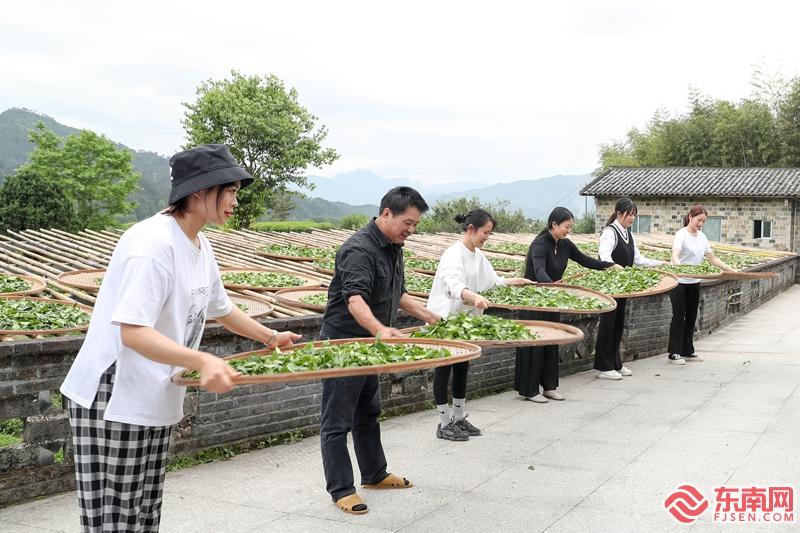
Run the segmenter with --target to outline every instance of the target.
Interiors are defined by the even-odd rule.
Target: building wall
[[[638,208],[639,215],[651,215],[651,231],[657,233],[673,234],[682,227],[682,218],[692,206],[698,203],[706,208],[709,215],[722,217],[721,228],[721,238],[723,242],[774,250],[800,250],[800,231],[796,227],[792,236],[795,200],[789,199],[743,198],[674,198],[632,197]],[[595,197],[597,227],[601,229],[614,209],[618,197]],[[768,220],[772,222],[772,236],[768,239],[753,239],[753,220]]]

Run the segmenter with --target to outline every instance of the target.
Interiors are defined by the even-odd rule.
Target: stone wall
[[[682,218],[692,206],[699,203],[707,209],[709,216],[722,217],[721,226],[721,241],[728,243],[774,250],[795,251],[800,249],[800,228],[795,228],[796,223],[794,215],[796,200],[791,199],[747,198],[652,198],[632,197],[638,208],[639,215],[651,215],[651,232],[672,235],[682,227]],[[597,227],[602,229],[613,210],[618,197],[595,197]],[[772,236],[768,239],[753,239],[753,220],[768,220],[772,222]]]
[[[24,443],[0,448],[0,506],[38,496],[71,489],[74,485],[68,421],[63,410],[50,405],[52,391],[57,390],[82,342],[82,336],[0,343],[0,419],[19,418],[24,420]],[[247,444],[292,431],[314,432],[318,429],[321,382],[297,382],[289,384],[245,386],[223,395],[191,390],[185,400],[186,417],[173,434],[172,456],[177,456],[212,447]],[[780,273],[778,278],[756,281],[734,281],[703,283],[697,335],[705,335],[756,307],[792,285],[797,268],[797,258],[786,258],[770,264],[768,269]],[[627,308],[627,326],[622,345],[623,357],[627,360],[661,354],[666,348],[671,308],[666,294],[632,301]],[[428,408],[432,399],[432,370],[381,376],[381,396],[385,412],[402,412]],[[468,395],[472,397],[509,389],[513,383],[515,351],[506,349],[486,350],[471,366]],[[593,366],[592,352],[598,318],[581,315],[563,316],[564,321],[580,327],[585,333],[586,339],[579,344],[560,348],[562,375],[588,370]],[[218,325],[209,325],[203,339],[203,349],[222,355],[255,349],[254,343],[231,335]],[[316,316],[264,321],[272,327],[301,332],[306,340],[315,338],[319,331],[320,317]],[[409,325],[413,322],[406,316],[400,325]]]

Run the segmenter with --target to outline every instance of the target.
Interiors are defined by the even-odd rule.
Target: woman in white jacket
[[[480,250],[495,228],[496,222],[490,213],[482,209],[474,209],[467,214],[455,216],[456,222],[461,223],[464,231],[462,239],[449,247],[440,259],[427,305],[428,309],[444,318],[461,313],[481,314],[490,303],[478,293],[497,286],[526,284],[531,282],[524,278],[506,278],[500,277]],[[436,437],[448,440],[461,441],[481,434],[480,430],[466,420],[465,403],[467,378],[469,363],[465,362],[437,368],[434,374],[434,396],[441,421],[437,426]],[[447,388],[451,370],[453,374],[453,415],[449,411]]]

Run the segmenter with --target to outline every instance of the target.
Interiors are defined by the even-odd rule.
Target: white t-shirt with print
[[[200,245],[199,249],[188,239],[173,216],[158,214],[133,226],[123,234],[114,251],[99,292],[86,338],[60,390],[67,397],[86,408],[92,406],[102,373],[116,362],[115,379],[111,398],[105,410],[104,419],[144,426],[167,426],[177,423],[183,416],[184,387],[171,384],[170,377],[179,368],[150,360],[121,343],[120,324],[149,326],[182,345],[195,349],[199,346],[206,319],[224,316],[231,311],[232,305],[221,283],[219,269],[209,242],[202,233],[198,234]]]
[[[447,317],[462,312],[477,314],[478,310],[473,306],[467,306],[461,299],[461,294],[464,288],[477,292],[506,284],[505,278],[499,276],[478,247],[472,253],[461,240],[447,248],[440,259],[427,303],[427,308],[441,317]]]
[[[711,253],[712,251],[708,240],[702,231],[698,231],[696,235],[692,235],[685,226],[676,232],[673,243],[673,252],[677,251],[680,264],[695,265],[699,265],[704,258],[706,253]],[[701,280],[694,278],[678,278],[678,281],[683,284],[692,284],[699,283]]]

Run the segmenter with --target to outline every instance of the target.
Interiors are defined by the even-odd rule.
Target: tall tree
[[[298,92],[294,89],[286,89],[283,82],[275,76],[245,76],[233,70],[230,79],[204,81],[197,89],[198,99],[193,103],[184,103],[186,110],[183,123],[188,139],[187,148],[198,144],[219,143],[227,145],[238,162],[257,180],[240,194],[239,205],[229,223],[235,228],[247,227],[269,207],[279,192],[291,184],[311,189],[305,173],[307,166],[320,167],[336,160],[339,156],[334,149],[321,147],[327,133],[325,126],[316,127],[317,118],[298,102]]]
[[[757,70],[753,77],[753,96],[737,103],[712,99],[693,90],[689,95],[689,112],[672,117],[658,110],[643,131],[635,128],[628,131],[624,140],[600,145],[600,167],[597,174],[612,166],[713,166],[717,167],[800,166],[800,76],[788,81],[768,76]]]
[[[0,188],[0,231],[11,230],[17,231],[25,229],[56,228],[67,230],[74,229],[75,220],[73,206],[62,186],[56,182],[43,176],[29,168],[22,168],[12,175],[8,177]]]
[[[75,214],[75,227],[100,230],[117,224],[117,216],[129,213],[135,205],[125,200],[137,188],[140,175],[132,169],[130,151],[119,149],[106,137],[87,130],[68,136],[62,140],[54,133],[48,130],[41,123],[30,133],[30,139],[35,147],[29,158],[30,162],[20,167],[19,171],[29,171],[55,182],[63,189],[73,206]]]

